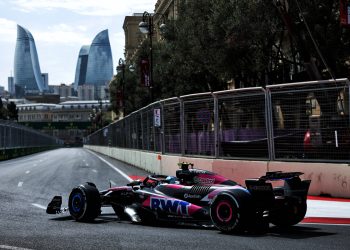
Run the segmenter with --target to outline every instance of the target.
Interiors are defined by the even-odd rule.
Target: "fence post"
[[[161,115],[161,125],[160,130],[161,150],[161,154],[164,154],[165,152],[165,144],[164,127],[165,122],[164,117],[164,102],[161,102],[160,100],[159,105],[160,103]]]
[[[184,107],[183,100],[180,98],[178,98],[178,99],[180,103],[180,131],[181,137],[180,141],[181,147],[181,155],[184,156],[185,154],[185,135],[184,133],[185,129],[184,112]]]
[[[265,91],[265,116],[267,131],[268,153],[269,151],[269,160],[274,160],[275,158],[274,140],[273,117],[273,113],[272,115],[273,109],[271,95],[271,93],[269,89],[268,89],[266,90]]]
[[[212,95],[214,99],[214,154],[215,158],[218,158],[219,156],[219,134],[218,136],[219,130],[219,115],[218,102],[218,98],[216,94],[214,92]]]

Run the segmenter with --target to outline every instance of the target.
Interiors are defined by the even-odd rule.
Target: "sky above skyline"
[[[40,65],[41,73],[49,73],[49,85],[57,85],[61,83],[70,84],[74,81],[76,64],[79,52],[82,45],[90,45],[95,36],[102,30],[108,29],[113,58],[114,72],[119,59],[124,57],[124,49],[125,41],[123,27],[124,18],[134,13],[153,12],[157,0],[51,0],[0,0],[0,85],[8,89],[8,82],[7,78],[13,74],[14,52],[15,52],[17,32],[17,24],[29,30],[34,37]]]

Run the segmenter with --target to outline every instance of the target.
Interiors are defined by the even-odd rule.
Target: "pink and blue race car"
[[[311,180],[300,180],[301,172],[267,172],[265,176],[254,179],[247,179],[244,187],[231,180],[209,171],[194,168],[192,163],[179,163],[180,168],[176,172],[176,176],[150,175],[143,180],[136,180],[124,186],[112,187],[106,190],[99,191],[93,183],[86,183],[73,188],[69,196],[68,208],[61,208],[62,202],[62,196],[55,196],[47,207],[47,213],[52,214],[60,213],[65,210],[69,210],[70,215],[77,221],[92,221],[101,214],[101,207],[111,206],[120,219],[127,219],[134,222],[151,223],[158,221],[199,223],[212,224],[221,231],[227,233],[250,231],[268,227],[269,223],[282,227],[295,225],[304,218],[307,208],[306,199]],[[283,186],[274,187],[271,183],[283,180]]]

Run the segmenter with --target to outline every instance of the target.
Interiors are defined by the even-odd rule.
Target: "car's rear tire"
[[[251,199],[250,195],[240,190],[234,190],[234,192],[225,192],[217,195],[214,199],[210,207],[210,216],[213,223],[216,228],[225,233],[240,233],[244,231],[248,228],[250,217],[254,215],[251,211]]]
[[[291,198],[287,201],[286,201],[282,208],[279,209],[275,211],[271,211],[269,217],[269,221],[273,224],[280,227],[287,227],[292,226],[299,223],[300,222],[304,219],[307,209],[307,205],[306,200],[299,201],[296,199]]]
[[[86,183],[76,187],[72,190],[69,197],[69,201],[68,205],[71,216],[77,221],[92,221],[101,214],[101,203],[100,196],[99,192],[94,184],[90,183]]]

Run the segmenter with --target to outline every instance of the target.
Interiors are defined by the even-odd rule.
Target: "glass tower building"
[[[98,86],[103,86],[107,84],[112,79],[113,75],[113,66],[112,55],[109,38],[108,30],[104,30],[97,34],[92,43],[89,50],[87,66],[86,71],[86,75],[85,84],[93,85]]]
[[[44,82],[42,76],[39,63],[37,52],[34,39],[32,35],[28,30],[24,28],[17,24],[17,39],[15,51],[14,66],[14,83],[16,90],[16,96],[22,96],[28,93],[37,93],[46,91],[47,87]]]
[[[82,85],[86,83],[86,77],[87,69],[88,59],[90,47],[91,46],[85,45],[81,47],[78,58],[76,69],[74,85],[74,90],[77,90],[78,86]]]

